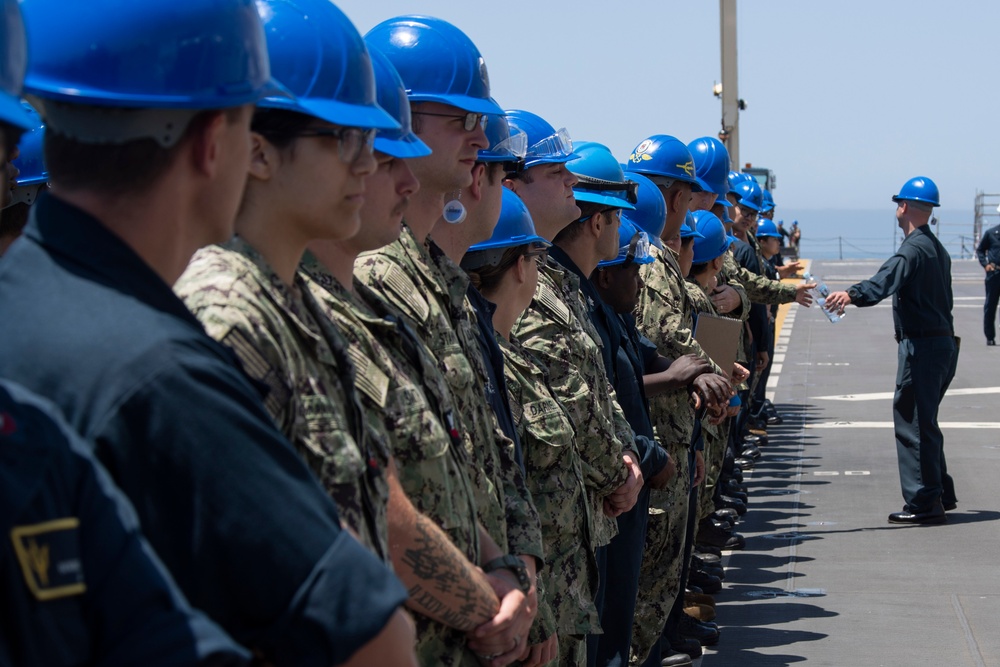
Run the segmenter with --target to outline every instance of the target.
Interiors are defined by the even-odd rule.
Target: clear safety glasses
[[[625,257],[624,266],[628,266],[634,262],[641,262],[650,257],[650,242],[648,234],[644,231],[640,231],[635,234],[630,241],[628,247]]]
[[[573,142],[566,128],[561,128],[552,135],[543,139],[528,147],[526,156],[532,158],[558,158],[570,156],[573,152]]]

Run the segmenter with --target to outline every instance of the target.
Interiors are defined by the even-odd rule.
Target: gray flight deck
[[[724,590],[716,596],[722,637],[719,646],[706,650],[702,665],[776,666],[803,663],[834,666],[1000,666],[1000,420],[1000,347],[986,347],[982,330],[983,272],[974,260],[953,261],[956,333],[962,340],[957,373],[940,411],[949,471],[955,480],[959,503],[944,526],[888,525],[887,514],[902,509],[892,428],[891,399],[896,374],[896,344],[892,337],[891,299],[867,310],[849,307],[845,320],[833,325],[815,308],[790,307],[776,356],[774,402],[786,420],[768,429],[770,441],[755,469],[744,476],[749,493],[749,511],[737,529],[748,538],[745,550],[726,554]],[[880,261],[813,261],[812,272],[825,278],[831,290],[840,290],[875,273]]]

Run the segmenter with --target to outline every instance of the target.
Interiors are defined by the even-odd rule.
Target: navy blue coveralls
[[[648,522],[649,488],[644,483],[634,507],[617,518],[618,533],[607,546],[597,549],[600,582],[595,604],[600,614],[603,635],[588,635],[588,666],[624,666],[628,664],[635,605],[639,581],[639,571]],[[633,429],[640,467],[645,480],[659,473],[668,463],[668,452],[655,442],[642,388],[642,373],[636,374],[631,363],[619,363],[619,353],[625,343],[619,317],[605,304],[588,276],[584,276],[572,259],[559,246],[552,246],[549,255],[579,277],[582,293],[587,303],[591,321],[599,335],[605,370],[615,390],[618,402]],[[642,430],[641,422],[643,412],[648,429]]]
[[[996,337],[997,306],[1000,301],[1000,224],[986,231],[982,237],[976,251],[978,261],[984,268],[989,264],[993,264],[997,268],[985,274],[984,332],[987,341],[994,342]]]
[[[0,381],[0,532],[0,575],[3,591],[0,600],[0,665],[68,665],[244,665],[251,657],[210,620],[190,608],[140,532],[133,507],[115,487],[104,469],[94,460],[89,447],[67,427],[52,405],[15,384]]]
[[[8,378],[53,401],[73,428],[95,447],[95,453],[135,507],[147,538],[191,604],[205,612],[241,644],[258,650],[275,664],[326,666],[344,661],[379,632],[408,594],[386,566],[341,529],[335,506],[267,414],[259,390],[241,370],[232,351],[212,339],[167,285],[135,252],[93,217],[50,194],[35,203],[34,217],[0,263],[0,377]]]
[[[940,504],[949,505],[956,502],[954,483],[948,474],[943,449],[943,436],[937,422],[939,405],[955,373],[958,356],[958,342],[953,333],[951,273],[950,256],[928,226],[924,224],[906,237],[895,254],[887,260],[872,278],[853,285],[848,291],[852,304],[862,307],[873,306],[892,294],[895,335],[898,342],[898,365],[893,411],[899,470],[905,511],[916,513],[935,512]]]

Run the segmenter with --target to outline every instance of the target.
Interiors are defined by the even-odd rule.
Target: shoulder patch
[[[537,291],[536,298],[541,305],[559,320],[561,324],[568,325],[571,323],[571,315],[569,309],[547,285],[541,285]]]
[[[380,408],[385,408],[389,385],[389,378],[383,371],[354,344],[348,347],[348,353],[354,365],[356,371],[354,381],[355,387],[367,396]]]
[[[267,389],[267,395],[262,398],[269,413],[278,424],[282,424],[286,413],[286,408],[292,396],[291,389],[284,380],[270,365],[265,357],[260,353],[249,339],[238,329],[231,330],[219,341],[234,351],[241,363],[244,372],[252,379],[264,385]]]
[[[81,594],[86,591],[83,566],[80,557],[79,534],[79,519],[75,517],[66,517],[37,524],[13,527],[10,535],[27,587],[37,600],[44,601]]]
[[[422,323],[425,322],[431,311],[426,301],[417,291],[412,281],[399,266],[392,264],[389,268],[384,278],[385,284],[408,306],[416,320]]]

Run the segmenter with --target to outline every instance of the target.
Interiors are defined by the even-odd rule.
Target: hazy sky
[[[992,161],[998,157],[1000,2],[993,0],[942,2],[890,0],[820,2],[809,0],[738,0],[739,93],[749,106],[741,115],[741,159],[776,171],[778,186],[774,193],[779,206],[802,208],[877,208],[891,205],[888,199],[910,175],[926,175],[937,181],[945,207],[971,209],[976,189],[1000,193],[1000,172]],[[645,135],[669,133],[687,142],[720,130],[721,105],[710,89],[720,78],[718,1],[623,0],[613,3],[589,0],[494,3],[473,0],[335,0],[363,34],[383,19],[406,13],[423,13],[447,19],[466,32],[485,55],[494,95],[504,108],[523,108],[540,114],[557,127],[566,126],[575,139],[605,142],[622,160]]]

